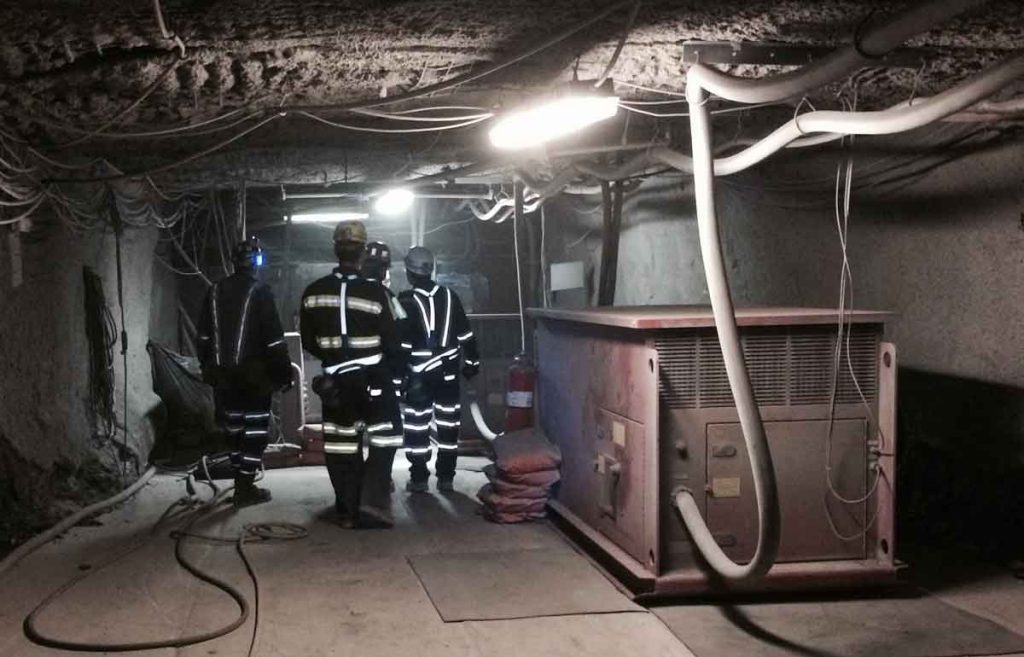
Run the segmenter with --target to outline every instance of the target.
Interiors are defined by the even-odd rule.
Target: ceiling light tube
[[[414,194],[411,190],[404,188],[393,188],[386,191],[377,198],[374,205],[374,209],[381,214],[394,216],[406,212],[411,206],[415,198]]]
[[[339,211],[332,211],[314,212],[291,214],[291,223],[337,223],[341,221],[360,220],[365,220],[369,218],[369,214],[362,211],[343,210]]]
[[[499,119],[488,134],[493,147],[504,150],[520,150],[539,146],[555,139],[579,132],[594,124],[614,117],[618,112],[619,99],[614,96],[591,94],[574,94],[555,99],[531,108],[512,112]]]

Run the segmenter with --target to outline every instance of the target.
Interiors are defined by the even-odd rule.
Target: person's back
[[[336,495],[336,505],[343,526],[352,527],[359,523],[390,527],[390,476],[394,453],[404,440],[397,399],[392,392],[393,372],[403,361],[388,291],[382,286],[361,276],[360,268],[366,236],[365,229],[360,222],[342,222],[335,231],[335,251],[340,264],[331,274],[315,281],[306,288],[301,302],[300,319],[303,348],[322,362],[323,375],[314,379],[314,389],[323,401],[323,428],[326,464]],[[369,444],[369,457],[364,465],[362,451],[364,430]]]
[[[232,462],[236,472],[235,504],[240,506],[270,500],[269,491],[255,487],[253,482],[269,437],[271,398],[274,390],[289,387],[293,379],[293,371],[270,287],[259,282],[256,271],[264,253],[255,239],[237,245],[235,256],[235,273],[213,285],[206,296],[198,328],[198,349],[204,380],[214,388],[218,423],[233,445]]]
[[[407,360],[408,390],[406,397],[405,422],[406,452],[411,464],[408,491],[423,492],[427,490],[429,474],[427,466],[431,456],[431,421],[436,427],[436,436],[432,441],[438,451],[436,466],[437,486],[440,491],[452,490],[456,464],[461,416],[460,393],[458,375],[460,371],[468,380],[477,375],[480,366],[475,337],[458,295],[451,290],[436,283],[432,277],[434,266],[433,255],[424,247],[414,247],[407,255],[405,261],[408,279],[413,288],[400,293],[399,299],[408,317],[403,337]]]

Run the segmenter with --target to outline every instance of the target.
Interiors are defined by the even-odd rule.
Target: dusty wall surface
[[[17,288],[12,285],[11,244],[5,239],[0,246],[0,346],[4,371],[0,386],[0,505],[13,511],[3,516],[12,524],[22,522],[22,527],[0,527],[0,534],[12,533],[48,522],[72,505],[86,503],[121,486],[115,464],[115,449],[94,439],[89,410],[88,355],[84,313],[82,266],[89,265],[101,276],[107,303],[120,329],[113,234],[75,235],[63,230],[44,240],[22,243],[23,281]],[[165,317],[175,280],[155,273],[152,252],[158,236],[155,229],[127,229],[123,239],[124,290],[128,333],[128,445],[144,468],[154,436],[149,417],[158,400],[152,392],[150,362],[145,347],[152,326],[161,337],[171,340],[175,317]],[[124,419],[124,385],[119,345],[115,349],[115,407],[120,422]],[[135,477],[135,463],[128,464],[129,477]]]

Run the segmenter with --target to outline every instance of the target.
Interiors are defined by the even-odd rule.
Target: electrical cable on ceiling
[[[384,98],[359,101],[353,103],[331,106],[283,106],[282,110],[295,111],[299,110],[312,111],[320,110],[345,111],[356,109],[372,108],[395,104],[445,91],[484,78],[527,59],[565,41],[579,32],[604,19],[611,14],[633,4],[636,0],[628,0],[614,3],[565,29],[560,33],[529,49],[502,61],[491,64],[475,72],[471,71],[453,78],[407,92]]]
[[[163,38],[173,42],[178,49],[181,57],[185,58],[185,45],[181,38],[173,32],[168,30],[164,18],[160,0],[153,0],[153,5],[159,30]]]
[[[51,149],[60,150],[75,147],[103,133],[112,126],[121,120],[141,105],[164,81],[171,72],[175,70],[180,61],[179,57],[175,57],[174,61],[165,68],[142,93],[139,97],[96,129],[70,141],[52,145]]]
[[[361,132],[384,134],[404,134],[423,133],[457,129],[473,125],[489,119],[490,115],[447,125],[421,128],[378,128],[367,126],[361,126],[329,120],[307,111],[295,111],[295,115],[307,118],[331,127]]]
[[[669,96],[678,97],[682,99],[686,96],[684,92],[659,89],[645,86],[619,79],[614,79],[615,84],[629,87],[652,93],[662,94]],[[682,100],[679,102],[687,102],[686,100]]]
[[[106,131],[93,135],[107,139],[122,139],[176,137],[209,134],[232,127],[239,123],[234,123],[213,130],[193,132],[235,116],[249,108],[244,106],[196,123],[158,130],[135,132],[112,132]],[[26,119],[44,126],[76,134],[91,134],[95,132],[77,126],[42,118],[25,116]],[[258,110],[245,116],[240,123],[263,114],[264,110]]]
[[[632,30],[641,5],[641,0],[636,0],[634,3],[629,15],[622,36],[618,42],[614,51],[605,68],[594,84],[594,87],[600,87],[611,75]]]
[[[518,233],[518,224],[523,215],[524,207],[523,198],[524,188],[523,183],[517,180],[514,185],[514,205],[512,218],[517,286],[517,291],[521,329],[521,348],[520,353],[526,353],[525,308],[524,309]]]
[[[654,112],[633,106],[635,104],[630,101],[620,101],[619,107],[628,111],[656,118],[673,118],[686,117],[690,116],[689,112],[665,113]],[[770,102],[758,104],[716,109],[709,112],[713,115],[717,115],[744,112],[754,109],[783,105],[780,103]]]
[[[84,178],[52,178],[43,182],[65,183],[108,182],[149,176],[171,170],[200,159],[221,150],[268,124],[283,117],[284,113],[275,113],[256,124],[214,145],[176,161],[136,172],[120,173],[112,175]]]
[[[128,394],[129,385],[128,368],[128,339],[124,293],[124,280],[122,256],[122,245],[123,227],[113,194],[111,194],[110,203],[111,218],[114,230],[117,295],[120,315],[120,331],[121,353],[123,369],[123,402],[122,413],[123,419],[121,451],[119,455],[119,460],[123,483],[127,478],[126,466],[128,451],[129,417]],[[136,468],[140,464],[136,460]]]
[[[542,205],[540,208],[540,261],[541,275],[542,297],[542,305],[546,308],[550,305],[549,298],[547,274],[546,253],[546,216],[545,209]]]
[[[431,116],[415,116],[411,114],[388,113],[370,109],[361,109],[359,110],[353,110],[353,113],[360,115],[397,121],[412,122],[447,123],[488,119],[494,116],[493,112],[484,112],[459,116],[443,116],[439,117]]]

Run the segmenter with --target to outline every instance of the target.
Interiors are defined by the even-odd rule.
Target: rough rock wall
[[[139,120],[176,119],[269,93],[277,100],[336,101],[378,94],[382,87],[409,87],[429,83],[465,66],[515,53],[611,4],[584,0],[551,4],[528,0],[498,3],[479,1],[366,2],[233,0],[211,3],[166,0],[163,4],[167,27],[187,43],[189,58],[161,83],[160,97],[175,101],[151,105],[139,112]],[[9,29],[0,31],[0,72],[16,82],[5,94],[10,100],[28,91],[38,97],[56,93],[61,102],[52,111],[104,115],[117,109],[119,96],[156,80],[175,45],[161,36],[150,3],[132,7],[107,0],[84,2],[9,2],[0,14]],[[632,83],[679,86],[681,44],[686,40],[751,41],[833,44],[847,40],[868,13],[892,11],[891,3],[830,0],[817,2],[728,0],[661,1],[644,3],[616,73]],[[998,51],[1020,47],[1024,18],[1019,2],[992,2],[969,17],[917,38],[913,45]],[[626,17],[624,9],[546,57],[529,63],[514,79],[521,83],[541,71],[562,72],[579,56],[579,75],[595,77],[609,58]],[[945,61],[933,74],[936,83],[974,68],[970,62]]]
[[[84,317],[82,265],[91,266],[101,276],[107,303],[120,329],[113,234],[79,234],[61,230],[45,239],[24,240],[21,246],[23,282],[15,288],[12,283],[11,243],[5,238],[0,245],[0,347],[4,373],[0,380],[0,509],[7,522],[0,522],[0,541],[16,540],[22,533],[43,526],[72,507],[100,498],[121,485],[115,448],[94,438],[88,403],[88,356]],[[155,229],[127,229],[123,239],[124,288],[128,334],[128,447],[144,467],[154,438],[150,417],[158,402],[152,392],[150,364],[145,347],[151,327],[174,326],[174,317],[163,316],[167,303],[157,304],[155,313],[152,297],[169,298],[175,282],[162,275],[154,276],[153,249],[158,236]],[[119,346],[115,348],[115,408],[120,422],[124,417],[124,385]],[[137,474],[134,462],[127,465],[128,479]]]

